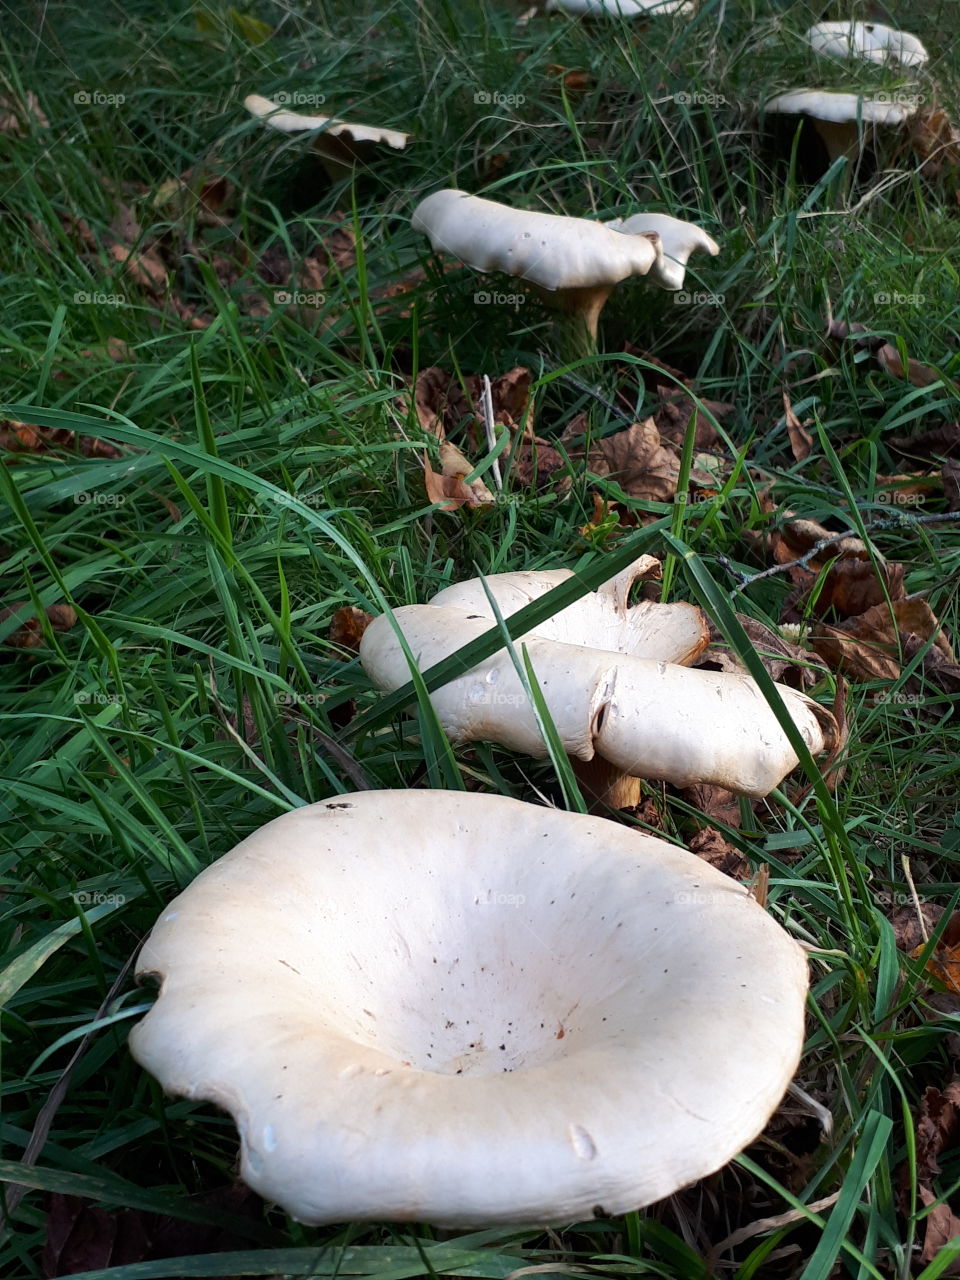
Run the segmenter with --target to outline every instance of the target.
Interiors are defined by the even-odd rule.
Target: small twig
[[[910,890],[922,938],[925,945],[929,940],[929,936],[912,873],[909,857],[904,854],[900,856],[905,878]]]
[[[481,402],[487,446],[492,451],[497,445],[491,383],[488,375],[483,374]],[[503,489],[503,484],[499,464],[499,459],[495,458],[492,463],[491,474],[495,488],[499,491]]]
[[[773,566],[750,576],[738,569],[723,555],[717,557],[719,564],[739,580],[730,595],[735,594],[761,580],[801,567],[807,567],[810,561],[828,546],[858,535],[857,530],[847,530],[818,540],[802,555],[795,560]],[[884,517],[863,526],[868,533],[916,527],[939,522],[960,520],[960,512],[941,513],[918,516],[899,511],[895,516]]]

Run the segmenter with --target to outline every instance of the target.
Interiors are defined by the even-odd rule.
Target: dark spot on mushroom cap
[[[349,809],[355,806],[349,803],[328,803],[325,807],[332,810],[343,809]]]
[[[593,1207],[592,1211],[594,1218],[605,1218],[607,1215],[602,1205],[597,1205]]]

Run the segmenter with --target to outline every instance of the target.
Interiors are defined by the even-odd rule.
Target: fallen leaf
[[[442,440],[448,435],[466,429],[470,447],[475,448],[484,437],[478,425],[483,420],[482,401],[482,378],[475,376],[464,378],[465,395],[458,378],[435,366],[430,366],[418,375],[413,391],[414,408],[419,422],[424,431]],[[490,380],[494,424],[502,426],[513,433],[525,417],[526,426],[532,426],[533,414],[529,404],[530,370],[518,365],[506,373]]]
[[[355,606],[344,606],[334,612],[329,629],[329,639],[333,645],[340,649],[344,649],[355,654],[359,651],[360,641],[366,628],[373,619],[372,615]]]
[[[118,458],[123,456],[121,450],[111,443],[94,437],[78,436],[71,430],[63,428],[50,428],[9,420],[0,420],[0,451],[6,450],[11,453],[31,453],[44,454],[57,449],[75,450],[85,457]]]
[[[904,595],[903,581],[906,566],[896,563],[887,563],[875,552],[876,568],[865,543],[851,534],[839,538],[813,520],[788,519],[770,534],[770,548],[777,563],[788,567],[788,575],[804,597],[826,566],[832,562],[817,596],[815,611],[821,616],[832,610],[844,618],[857,616],[888,598],[899,599]],[[811,555],[814,548],[822,541],[828,543]],[[784,616],[784,621],[800,620],[798,613],[795,618]],[[796,562],[805,556],[809,557],[803,565]]]
[[[826,673],[826,668],[815,654],[789,641],[762,622],[747,615],[736,613],[737,617],[747,634],[755,651],[773,680],[801,690],[811,686]],[[747,674],[747,668],[733,650],[726,643],[714,623],[710,626],[710,645],[695,665],[699,667]]]
[[[955,913],[950,919],[937,941],[935,948],[926,961],[926,970],[942,983],[946,990],[953,995],[960,995],[960,913]],[[919,944],[910,954],[912,958],[917,958],[925,948],[926,942]]]
[[[890,445],[903,452],[927,456],[940,455],[947,457],[960,457],[960,421],[948,424],[943,424],[931,430],[906,437],[894,437],[889,440]]]
[[[753,874],[751,864],[744,854],[723,837],[717,829],[709,825],[704,827],[693,836],[688,845],[690,851],[713,867],[736,880],[743,881],[748,880]]]
[[[480,478],[467,484],[464,478],[474,469],[465,456],[448,441],[444,440],[440,444],[441,473],[434,471],[426,455],[424,455],[424,478],[427,495],[431,502],[441,504],[441,510],[454,511],[462,506],[475,507],[490,505],[495,501],[494,496]]]
[[[944,167],[960,165],[960,132],[953,124],[947,112],[937,107],[931,107],[917,112],[910,120],[910,139],[913,147],[923,160],[923,170],[932,175],[937,175]]]
[[[154,250],[139,252],[129,248],[125,245],[116,243],[110,246],[109,252],[121,268],[131,279],[151,293],[162,294],[166,291],[168,280],[167,268]]]
[[[742,821],[739,795],[714,784],[698,783],[679,790],[678,794],[685,803],[698,810],[707,817],[734,829],[739,829]]]
[[[890,343],[883,343],[874,354],[883,369],[896,378],[909,381],[913,386],[922,387],[934,385],[943,381],[943,376],[933,368],[908,357],[908,364],[905,372],[901,357],[897,347]]]
[[[905,649],[911,635],[924,643],[934,637],[929,656],[936,650],[948,672],[957,666],[952,649],[927,601],[901,599],[871,607],[862,614],[849,618],[837,627],[820,621],[811,631],[808,639],[812,647],[830,666],[859,681],[896,681],[900,675],[903,663],[910,660]],[[924,672],[934,679],[938,661],[934,658],[924,665]],[[915,680],[905,691],[905,697],[915,693],[920,686]]]
[[[812,452],[813,438],[794,412],[786,388],[782,392],[785,422],[794,458],[797,462],[804,461]]]
[[[941,472],[948,512],[960,511],[960,462],[952,460],[945,463]]]
[[[924,1240],[920,1261],[925,1263],[934,1261],[943,1248],[956,1240],[960,1233],[960,1219],[953,1212],[945,1201],[933,1208],[924,1218]],[[927,1186],[919,1185],[918,1190],[919,1196],[924,1206],[931,1206],[938,1198]],[[956,1258],[940,1271],[940,1275],[960,1275],[960,1258]]]
[[[889,916],[898,949],[911,954],[923,946],[926,939],[934,930],[943,912],[943,907],[929,902],[921,902],[919,918],[916,907],[912,904],[898,907]]]
[[[44,639],[39,619],[32,611],[32,606],[24,602],[18,602],[0,609],[0,624],[22,609],[31,610],[11,634],[7,636],[3,643],[11,648],[34,648],[43,644]],[[77,614],[69,605],[52,605],[44,610],[53,630],[60,633],[67,631],[77,624]]]
[[[593,443],[586,457],[587,468],[598,476],[614,480],[631,498],[661,502],[672,502],[675,495],[679,469],[679,456],[674,447],[664,445],[653,418],[644,421]],[[712,478],[693,470],[690,479],[706,487],[710,486]],[[569,451],[572,459],[577,455],[572,447]]]

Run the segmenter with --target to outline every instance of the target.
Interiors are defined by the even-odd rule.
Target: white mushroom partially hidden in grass
[[[679,290],[683,288],[687,264],[692,254],[701,251],[717,257],[721,247],[698,225],[663,214],[642,212],[623,219],[616,219],[604,225],[622,234],[657,234],[661,242],[661,257],[649,271],[648,278],[667,290]]]
[[[599,818],[575,815],[498,796],[442,791],[366,791],[296,809],[270,822],[208,868],[166,908],[140,953],[137,972],[162,984],[156,1004],[130,1034],[130,1051],[169,1093],[216,1104],[234,1116],[241,1139],[241,1177],[301,1222],[418,1221],[453,1227],[572,1222],[630,1211],[659,1200],[723,1166],[759,1134],[792,1080],[802,1048],[808,971],[802,948],[735,882],[684,850]]]
[[[351,123],[321,115],[308,115],[288,110],[280,104],[260,95],[250,94],[243,101],[249,113],[274,130],[287,134],[313,133],[312,144],[322,163],[332,178],[337,179],[349,173],[356,162],[376,146],[386,146],[395,150],[403,150],[411,139],[411,135],[394,130]]]
[[[803,38],[817,53],[836,58],[857,58],[863,61],[882,65],[891,64],[907,67],[921,67],[929,60],[929,54],[920,40],[915,36],[879,23],[845,20],[818,23],[808,29]]]
[[[709,782],[748,796],[765,796],[797,765],[797,756],[755,681],[744,675],[687,668],[709,643],[706,619],[693,604],[628,603],[629,572],[513,642],[517,653],[524,644],[563,749],[573,759],[591,763],[602,772],[592,787],[595,796],[617,807],[636,801],[619,784],[625,779],[658,779],[682,786]],[[541,759],[549,753],[534,708],[509,653],[501,650],[429,695],[441,725],[454,744],[488,740]],[[425,605],[401,606],[392,612],[421,670],[426,670],[488,630],[495,616],[479,582],[451,586]],[[409,666],[389,617],[381,615],[366,628],[360,647],[361,664],[378,688],[394,691],[411,679]],[[493,574],[486,582],[504,618],[570,576],[570,572]],[[837,727],[830,713],[802,693],[778,684],[778,692],[813,755],[835,744]]]
[[[655,234],[624,237],[602,224],[587,219],[520,210],[453,189],[444,189],[425,198],[416,208],[411,219],[414,229],[427,235],[434,250],[450,254],[477,271],[498,272],[529,282],[548,305],[577,315],[592,340],[596,340],[599,314],[616,284],[630,276],[647,274],[660,259],[660,242]]]
[[[803,89],[779,95],[766,103],[765,113],[808,118],[825,145],[831,163],[841,156],[854,161],[863,149],[863,140],[882,128],[901,128],[917,111],[916,100],[904,95],[892,100],[892,95],[880,94],[875,98],[851,92],[832,92],[816,89]]]
[[[628,18],[695,13],[697,6],[694,0],[547,0],[546,10],[578,16],[595,16],[606,14]]]

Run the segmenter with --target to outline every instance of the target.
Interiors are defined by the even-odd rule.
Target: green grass
[[[625,425],[606,407],[618,386],[644,405],[639,367],[619,354],[626,340],[697,377],[700,394],[735,404],[721,452],[729,480],[717,504],[630,503],[658,522],[635,541],[668,556],[671,597],[699,600],[750,662],[733,610],[776,621],[790,589],[783,575],[735,588],[764,565],[749,544],[787,509],[842,529],[886,519],[872,539],[957,638],[960,543],[951,527],[896,520],[877,496],[876,476],[909,469],[888,439],[958,418],[958,394],[947,382],[919,390],[824,342],[825,315],[860,321],[951,376],[960,373],[960,213],[957,172],[932,175],[907,162],[891,173],[806,182],[777,161],[758,106],[769,95],[800,84],[904,88],[889,74],[818,62],[797,39],[822,7],[760,0],[703,5],[696,19],[592,25],[541,16],[520,27],[508,2],[259,4],[240,10],[273,30],[262,44],[218,2],[129,3],[5,8],[0,63],[7,97],[36,92],[50,126],[0,136],[0,368],[6,417],[113,440],[122,458],[11,454],[0,468],[0,605],[71,603],[80,620],[33,650],[0,647],[0,918],[3,1051],[0,1179],[16,1192],[0,1247],[0,1273],[13,1280],[40,1276],[49,1193],[222,1230],[221,1255],[187,1244],[180,1259],[96,1271],[113,1279],[193,1275],[505,1276],[523,1266],[681,1278],[706,1277],[710,1247],[757,1219],[797,1213],[722,1255],[727,1276],[937,1276],[916,1261],[923,1228],[910,1119],[925,1088],[951,1079],[950,1019],[932,1014],[920,963],[897,953],[885,915],[908,894],[905,859],[923,898],[950,907],[960,852],[956,729],[949,696],[928,689],[919,707],[880,687],[850,687],[848,772],[833,796],[818,782],[796,805],[782,791],[732,841],[770,874],[772,913],[813,949],[808,1043],[797,1081],[832,1110],[834,1139],[820,1142],[814,1120],[795,1115],[722,1173],[650,1210],[554,1232],[435,1233],[423,1227],[304,1228],[263,1207],[242,1218],[211,1196],[234,1180],[235,1127],[214,1108],[167,1098],[126,1053],[125,1033],[150,999],[131,982],[129,962],[163,905],[202,868],[275,815],[355,787],[460,786],[579,806],[562,755],[536,765],[488,745],[453,751],[428,711],[411,717],[406,696],[384,701],[327,638],[335,609],[418,603],[457,578],[530,567],[581,567],[583,590],[614,572],[620,551],[589,548],[577,532],[592,516],[591,488],[619,493],[572,468],[566,493],[511,491],[515,500],[460,517],[430,510],[419,473],[423,436],[398,399],[406,377],[430,365],[494,376],[522,363],[533,371],[538,433],[553,438],[584,408],[593,434]],[[636,280],[619,287],[601,318],[601,355],[565,364],[550,316],[530,300],[516,309],[474,306],[477,276],[443,269],[407,221],[418,198],[447,184],[526,207],[606,218],[647,207],[699,220],[723,245],[718,260],[693,259],[687,288],[719,296],[718,305],[684,305]],[[332,189],[301,143],[272,136],[247,118],[241,97],[284,90],[326,96],[324,111],[416,133],[417,143]],[[336,226],[343,213],[363,246],[355,265],[328,275],[316,319],[276,304],[254,317],[246,301],[257,255],[306,252]],[[177,294],[212,322],[195,331],[117,269],[103,242],[123,198],[150,240],[163,237]],[[888,5],[936,54],[920,88],[960,117],[960,6],[953,0],[915,6]],[[206,228],[163,196],[163,183],[192,166],[233,183],[235,211],[229,226]],[[784,384],[801,419],[815,418],[813,455],[793,463],[782,424]],[[662,800],[666,837],[684,843],[695,815],[679,797]],[[556,66],[590,72],[591,88],[567,93]],[[416,291],[385,301],[381,292],[420,267]],[[945,1152],[940,1193],[958,1188],[960,1163]],[[85,250],[69,219],[84,218],[96,245]],[[123,295],[123,305],[78,303],[82,294]],[[208,268],[214,251],[238,264],[233,274]],[[103,351],[109,338],[127,344],[115,361]]]

